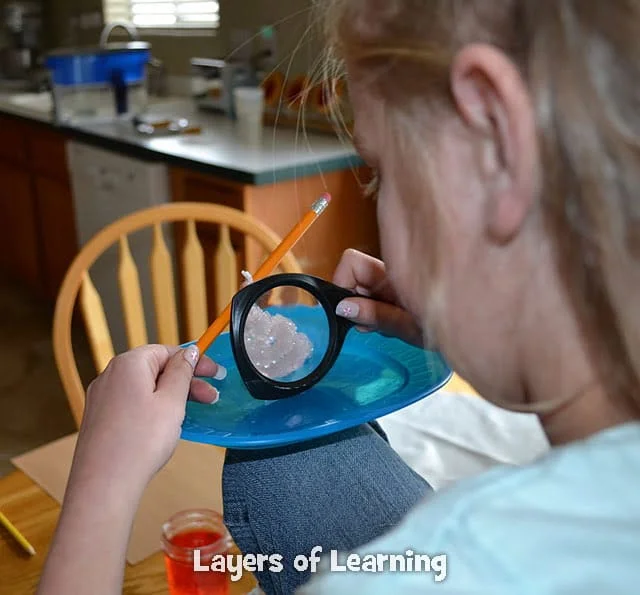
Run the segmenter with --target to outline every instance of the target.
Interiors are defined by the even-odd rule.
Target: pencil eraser
[[[314,202],[312,206],[312,210],[316,215],[320,215],[327,209],[331,202],[332,198],[330,194],[324,193],[318,200]]]

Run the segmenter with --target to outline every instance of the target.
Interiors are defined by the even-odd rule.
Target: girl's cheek
[[[393,240],[402,234],[402,230],[398,228],[397,220],[395,221],[392,213],[389,208],[389,202],[381,192],[377,200],[377,214],[380,239],[382,256],[385,263],[389,265],[396,260],[396,256],[397,243]]]
[[[410,231],[402,213],[391,197],[381,193],[378,199],[377,208],[382,258],[386,265],[389,273],[392,277],[391,281],[398,292],[406,293],[410,279],[412,267],[416,264],[410,261],[409,249]]]

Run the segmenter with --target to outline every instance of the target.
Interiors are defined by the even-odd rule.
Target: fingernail
[[[212,387],[214,391],[214,394],[212,395],[212,399],[210,403],[210,404],[214,404],[218,402],[220,398],[220,394],[218,390]]]
[[[359,315],[360,309],[359,305],[355,303],[347,301],[343,301],[337,306],[336,313],[338,316],[349,319],[355,319]]]
[[[200,354],[197,345],[193,345],[184,350],[184,357],[194,370],[200,358]]]
[[[227,376],[227,371],[225,367],[219,364],[218,365],[218,369],[214,377],[215,380],[224,380]]]

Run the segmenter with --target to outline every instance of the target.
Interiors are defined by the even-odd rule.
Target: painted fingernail
[[[184,357],[194,370],[200,358],[199,348],[195,345],[193,345],[183,351]]]
[[[338,316],[349,319],[355,319],[359,315],[360,309],[359,305],[355,303],[347,301],[343,301],[337,306],[336,313]]]
[[[218,368],[216,373],[214,377],[215,380],[224,380],[227,376],[227,371],[225,367],[219,364],[218,363]]]
[[[211,399],[210,404],[214,404],[218,402],[220,398],[220,394],[218,390],[212,387],[214,392],[213,391],[212,397],[212,401]]]

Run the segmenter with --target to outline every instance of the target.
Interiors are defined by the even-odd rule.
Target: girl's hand
[[[114,358],[102,375],[92,383],[88,391],[86,406],[58,525],[47,559],[38,590],[39,595],[64,593],[83,594],[113,594],[122,592],[126,549],[138,504],[145,488],[154,475],[168,460],[176,447],[189,393],[198,401],[211,403],[218,398],[218,392],[194,375],[223,378],[226,372],[207,358],[200,360],[197,346],[184,350],[156,345],[139,348]]]
[[[362,298],[349,299],[340,303],[337,309],[338,315],[356,322],[361,331],[378,331],[383,334],[399,338],[418,347],[424,347],[422,332],[411,315],[401,306],[397,295],[388,280],[384,263],[377,259],[355,250],[346,250],[334,275],[334,284],[358,293]]]
[[[193,399],[203,403],[214,403],[218,398],[218,392],[206,382],[193,376],[224,378],[226,371],[205,357],[200,360],[197,348],[193,347],[185,350],[152,344],[115,357],[102,375],[89,386],[85,411],[78,440],[70,482],[78,481],[83,482],[97,474],[138,491],[144,489],[153,476],[165,465],[175,450],[184,418],[187,399],[190,393]]]

